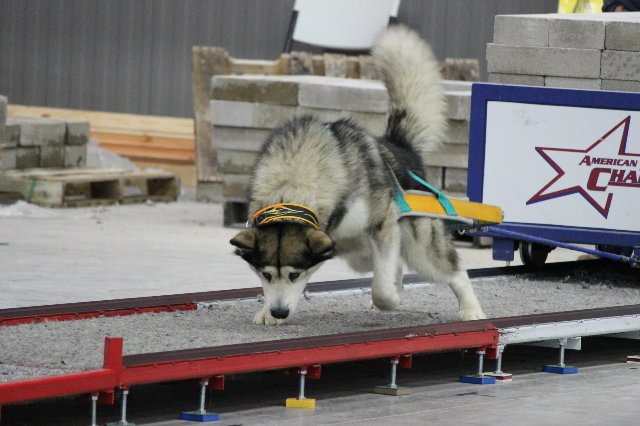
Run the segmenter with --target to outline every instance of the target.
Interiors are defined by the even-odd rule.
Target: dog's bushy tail
[[[413,149],[424,159],[439,145],[446,128],[445,114],[446,104],[443,90],[440,84],[440,77],[437,61],[429,45],[414,31],[404,26],[395,25],[383,32],[377,40],[372,53],[382,79],[388,91],[390,102],[389,117],[385,136],[390,142]]]

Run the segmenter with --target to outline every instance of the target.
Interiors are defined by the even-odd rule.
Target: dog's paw
[[[272,316],[269,310],[265,307],[264,307],[258,311],[254,317],[253,323],[259,325],[276,325],[284,323],[284,319],[277,319]]]
[[[400,305],[401,299],[400,295],[395,292],[389,292],[383,295],[377,292],[372,292],[371,308],[376,308],[383,311],[388,311],[395,310]]]
[[[459,319],[465,321],[473,320],[486,319],[486,316],[479,305],[476,306],[460,307],[459,314]]]

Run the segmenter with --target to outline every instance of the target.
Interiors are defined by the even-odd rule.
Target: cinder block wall
[[[494,39],[487,47],[487,59],[490,82],[567,88],[640,92],[640,12],[576,15],[508,15],[496,17]]]
[[[82,167],[86,165],[87,148],[90,127],[89,122],[74,120],[58,120],[43,118],[6,118],[7,97],[0,96],[0,171],[19,169],[42,168],[71,168]]]
[[[209,120],[213,126],[213,143],[217,151],[218,169],[222,176],[221,188],[212,200],[225,203],[225,222],[230,223],[246,220],[238,206],[246,203],[247,188],[252,168],[258,151],[271,130],[280,126],[287,120],[296,115],[311,114],[323,120],[335,120],[342,117],[351,117],[376,136],[385,132],[388,101],[386,90],[379,81],[319,77],[315,76],[217,76],[212,79],[212,98],[209,110]],[[440,149],[429,157],[426,179],[433,185],[455,193],[466,192],[470,109],[470,82],[443,81],[448,106],[448,129]]]

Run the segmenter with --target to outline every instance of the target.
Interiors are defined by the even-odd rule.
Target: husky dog
[[[440,85],[437,63],[430,48],[414,31],[402,26],[393,26],[381,34],[373,50],[373,55],[388,92],[390,103],[388,123],[384,137],[376,138],[348,118],[326,123],[309,116],[294,118],[269,136],[258,155],[249,190],[250,210],[253,214],[246,229],[237,234],[230,243],[261,279],[265,298],[264,307],[254,316],[254,323],[272,325],[281,323],[292,315],[311,275],[328,259],[336,255],[343,257],[354,270],[361,272],[373,271],[372,305],[381,310],[394,310],[401,301],[403,263],[429,281],[449,284],[459,302],[459,315],[464,321],[485,318],[466,272],[460,268],[456,251],[442,220],[421,217],[399,217],[400,210],[394,201],[398,183],[405,189],[421,189],[409,175],[408,170],[424,176],[424,165],[429,153],[435,149],[445,130],[445,99]]]

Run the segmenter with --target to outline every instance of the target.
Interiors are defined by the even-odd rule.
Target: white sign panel
[[[483,192],[483,202],[502,206],[505,222],[583,227],[613,230],[640,231],[640,112],[631,111],[490,101],[487,106],[487,119]]]

